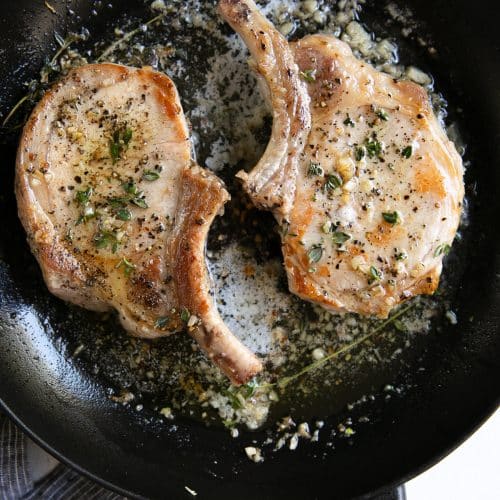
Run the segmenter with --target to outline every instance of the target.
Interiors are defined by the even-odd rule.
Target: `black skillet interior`
[[[55,331],[43,311],[54,307],[64,316],[66,307],[47,294],[19,222],[12,188],[15,144],[2,145],[2,157],[0,206],[4,227],[0,247],[0,397],[7,412],[30,434],[58,457],[96,479],[127,494],[156,498],[180,498],[189,486],[204,498],[312,498],[338,498],[358,496],[407,479],[445,455],[467,436],[497,407],[499,395],[500,237],[497,229],[500,199],[496,192],[500,179],[500,144],[499,45],[496,27],[495,2],[485,0],[476,2],[473,9],[467,0],[452,2],[415,0],[410,2],[418,19],[424,21],[438,48],[438,57],[428,59],[428,67],[463,110],[460,120],[469,147],[467,155],[472,162],[466,181],[471,204],[471,224],[462,250],[466,264],[452,303],[460,319],[458,326],[449,325],[417,361],[421,370],[410,367],[398,377],[408,388],[404,397],[378,398],[362,410],[370,415],[370,422],[359,429],[355,439],[337,441],[333,450],[323,442],[301,445],[294,453],[282,451],[258,466],[248,461],[241,449],[255,439],[263,441],[265,433],[248,434],[236,441],[226,432],[183,419],[168,424],[154,417],[142,418],[111,402],[99,381],[65,355],[64,332]],[[108,2],[51,1],[61,15],[55,16],[40,2],[19,0],[0,13],[1,109],[3,113],[24,93],[18,83],[36,75],[47,53],[51,53],[54,28],[62,33],[83,23],[99,33],[126,9],[141,16],[145,3],[138,0],[122,0],[109,7]],[[66,17],[68,5],[82,18]],[[327,419],[327,428],[339,420],[339,414]],[[369,2],[368,11],[381,7]]]

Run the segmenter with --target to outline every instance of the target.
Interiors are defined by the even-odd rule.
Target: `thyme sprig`
[[[40,71],[40,78],[39,82],[32,82],[29,86],[31,90],[17,101],[17,102],[11,109],[2,122],[2,127],[5,127],[24,104],[28,101],[35,101],[39,99],[43,90],[43,84],[49,83],[49,75],[58,71],[57,66],[59,57],[75,42],[83,38],[79,35],[75,34],[70,34],[67,38],[63,39],[57,32],[54,32],[54,37],[59,47],[51,59],[44,65]]]
[[[263,384],[259,386],[262,389],[267,389],[276,388],[283,389],[292,382],[316,369],[321,367],[337,357],[350,351],[374,337],[388,326],[391,324],[395,324],[398,319],[410,310],[415,307],[415,304],[409,304],[378,325],[374,330],[360,337],[351,343],[330,354],[319,360],[313,362],[294,374],[284,377],[276,382]]]
[[[3,120],[0,126],[5,127],[23,106],[28,101],[32,106],[41,98],[47,85],[53,83],[50,77],[54,74],[58,76],[61,71],[59,64],[59,59],[68,48],[75,42],[85,39],[82,35],[72,33],[64,39],[56,32],[54,32],[54,37],[59,47],[49,62],[44,65],[40,72],[40,77],[38,81],[34,80],[29,85],[29,92],[20,98],[14,105]],[[94,62],[101,62],[105,60],[118,48],[124,43],[128,41],[143,30],[143,26],[149,26],[166,16],[166,12],[158,15],[144,23],[141,23],[138,27],[127,33],[107,47]],[[18,124],[12,127],[13,130],[23,126],[26,118]]]
[[[149,26],[159,20],[166,16],[166,12],[163,12],[146,22],[141,24],[136,28],[131,31],[126,33],[121,37],[106,48],[96,60],[97,63],[107,60],[112,53],[119,48],[122,44],[127,42],[137,34],[143,30],[143,26]]]

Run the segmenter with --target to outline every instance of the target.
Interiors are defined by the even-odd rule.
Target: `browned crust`
[[[174,271],[174,279],[177,284],[179,305],[198,318],[201,322],[192,325],[188,330],[207,354],[235,384],[245,383],[262,370],[262,365],[255,355],[236,339],[225,325],[220,317],[210,293],[204,255],[204,246],[210,225],[229,197],[227,191],[222,188],[221,181],[211,174],[201,169],[197,165],[183,171],[181,191],[182,206],[179,207],[176,219],[183,222],[179,226],[172,244],[172,254],[177,265]]]

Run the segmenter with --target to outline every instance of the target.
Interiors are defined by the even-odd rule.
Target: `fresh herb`
[[[96,62],[101,62],[108,59],[109,56],[119,47],[128,41],[137,34],[143,32],[145,27],[147,27],[163,18],[166,14],[166,11],[156,16],[145,23],[141,23],[138,27],[131,31],[126,33],[120,38],[111,44],[96,60]]]
[[[109,141],[109,149],[113,164],[117,162],[121,157],[121,153],[123,148],[119,141],[120,140],[116,141],[114,139]]]
[[[382,279],[382,275],[381,271],[376,268],[375,266],[371,266],[369,270],[369,283],[373,283],[375,281],[379,281]]]
[[[87,223],[90,220],[98,216],[98,212],[95,211],[93,207],[89,206],[86,206],[84,210],[83,214],[79,217],[75,225],[79,225],[83,223]]]
[[[156,319],[154,327],[157,329],[164,330],[168,326],[169,322],[169,317],[165,316],[161,316]]]
[[[236,420],[228,419],[224,419],[222,422],[224,426],[228,429],[233,429],[236,425],[237,424]]]
[[[133,263],[129,261],[125,258],[121,258],[123,259],[114,267],[117,269],[123,267],[124,273],[128,277],[131,273],[136,267]]]
[[[308,70],[300,71],[300,75],[303,79],[304,80],[309,83],[312,83],[316,81],[316,69],[306,69]]]
[[[158,180],[160,176],[159,173],[151,170],[147,170],[143,172],[142,177],[145,180],[150,182]]]
[[[404,158],[409,159],[412,155],[413,151],[411,145],[406,147],[402,150],[401,154]]]
[[[308,170],[308,176],[312,177],[313,176],[319,176],[323,175],[323,170],[320,164],[319,163],[315,163],[311,161]]]
[[[135,183],[133,182],[127,182],[122,184],[122,187],[125,192],[132,195],[136,195],[138,193],[138,189]]]
[[[276,387],[283,389],[291,383],[314,370],[319,368],[331,361],[361,345],[374,337],[388,326],[395,323],[397,320],[410,310],[415,307],[414,303],[399,310],[386,320],[380,323],[370,332],[357,338],[356,340],[319,360],[313,362],[306,366],[298,372],[289,376],[285,377],[274,383],[270,383],[262,385],[262,389],[269,389]]]
[[[366,155],[366,151],[364,147],[362,146],[355,148],[355,157],[356,161],[361,161],[365,156]]]
[[[125,145],[128,146],[130,141],[131,141],[133,133],[131,129],[130,128],[126,128],[122,135],[122,139]]]
[[[86,190],[81,191],[77,191],[75,195],[75,199],[80,206],[86,206],[90,201],[90,199],[93,193],[93,188],[89,186]]]
[[[116,211],[116,216],[119,220],[126,221],[130,221],[132,217],[131,211],[126,208],[121,208]]]
[[[124,150],[127,149],[131,139],[132,139],[132,130],[128,128],[115,129],[109,142],[109,149],[113,164],[117,162],[121,157]]]
[[[133,204],[141,208],[146,209],[148,208],[148,204],[147,203],[143,197],[136,196],[130,200],[132,204]]]
[[[114,197],[108,199],[108,203],[110,204],[112,208],[121,208],[125,207],[130,200],[130,198],[126,197]]]
[[[332,241],[336,244],[340,246],[342,245],[350,239],[352,239],[350,235],[346,233],[338,231],[334,231],[332,235]]]
[[[116,253],[119,243],[115,233],[108,231],[100,230],[94,237],[94,245],[99,249],[110,247],[113,253]]]
[[[243,404],[241,400],[238,397],[238,392],[234,393],[231,389],[227,389],[222,391],[222,394],[228,398],[231,404],[232,408],[236,410],[241,409],[243,408]]]
[[[257,379],[254,377],[247,383],[241,386],[239,390],[245,399],[247,399],[253,396],[260,385]]]
[[[402,261],[407,259],[408,257],[408,255],[404,252],[399,252],[395,254],[395,257],[396,261]]]
[[[4,128],[10,121],[25,104],[34,105],[43,95],[45,89],[52,75],[61,71],[60,65],[58,61],[61,55],[76,41],[84,39],[85,36],[73,34],[64,39],[55,31],[54,36],[59,48],[49,62],[43,66],[40,72],[40,76],[39,81],[34,80],[29,83],[29,93],[23,96],[9,111],[1,124]],[[26,115],[24,120],[12,127],[13,130],[22,126],[28,115]]]
[[[321,244],[316,244],[311,247],[311,248],[308,253],[309,262],[314,263],[315,263],[319,262],[322,257],[323,253],[323,249]]]
[[[379,118],[384,121],[388,121],[389,117],[388,113],[383,109],[381,108],[376,110],[375,111],[375,115]]]
[[[334,174],[330,174],[326,177],[326,181],[324,187],[325,190],[328,191],[334,190],[342,186],[343,183],[341,178],[338,176]]]
[[[451,246],[449,244],[445,243],[441,244],[436,248],[436,249],[434,253],[434,257],[438,257],[442,255],[448,255],[451,250]]]
[[[375,138],[377,137],[371,137],[366,139],[365,143],[366,151],[368,155],[369,158],[378,157],[379,157],[382,152],[382,143]]]
[[[230,386],[229,388],[223,390],[222,394],[228,398],[230,402],[233,409],[239,409],[243,408],[247,400],[253,396],[254,396],[257,390],[261,385],[255,377],[247,383],[239,387]]]
[[[122,189],[130,196],[126,197],[117,197],[109,198],[108,202],[112,207],[116,209],[120,208],[124,209],[128,203],[133,204],[141,208],[148,208],[148,205],[144,197],[144,193],[138,190],[137,185],[133,182],[127,182],[122,184]],[[124,218],[123,220],[130,220],[130,218]],[[127,216],[125,213],[123,215]]]
[[[383,212],[382,215],[383,219],[388,223],[393,225],[399,223],[400,221],[400,217],[398,211],[393,211],[395,212]]]
[[[181,311],[180,316],[181,320],[185,323],[187,323],[189,320],[191,316],[191,315],[190,311],[186,308],[183,308]]]
[[[401,332],[406,332],[407,330],[407,329],[404,323],[398,319],[396,319],[393,324],[394,324],[395,329]]]
[[[347,126],[355,127],[355,123],[353,121],[350,117],[348,113],[347,115],[347,117],[343,122],[343,124]]]

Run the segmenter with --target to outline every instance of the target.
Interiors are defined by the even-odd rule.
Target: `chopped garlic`
[[[419,69],[413,66],[409,66],[406,71],[406,77],[416,83],[424,86],[432,84],[432,79],[425,73]]]
[[[351,261],[351,265],[354,270],[360,270],[365,267],[366,267],[366,262],[363,256],[359,255],[357,256],[355,256]]]
[[[425,269],[425,265],[424,264],[420,262],[414,267],[410,273],[410,276],[414,278],[416,278],[420,276]]]
[[[310,433],[309,426],[307,422],[302,422],[304,423],[299,424],[298,429],[298,435],[301,437],[308,439],[310,439]]]
[[[187,323],[188,328],[190,328],[194,326],[199,322],[199,318],[195,315],[191,315]]]
[[[285,23],[279,27],[279,30],[283,36],[287,36],[288,35],[293,31],[294,26],[291,22],[287,22]]]
[[[323,349],[318,347],[312,351],[312,356],[314,360],[318,361],[324,358],[325,358],[326,354],[324,350]]]
[[[261,449],[257,447],[249,446],[250,447],[245,447],[245,452],[248,458],[254,462],[256,463],[261,462],[264,460],[261,453]]]
[[[353,178],[356,170],[356,167],[353,159],[348,156],[343,156],[337,161],[336,165],[336,169],[340,174],[345,182],[346,182]]]
[[[367,193],[371,192],[374,186],[372,181],[371,180],[367,178],[363,178],[360,183],[360,188],[362,192]]]
[[[170,407],[165,407],[160,410],[160,414],[164,416],[165,418],[170,419],[170,420],[174,418],[174,416]]]

